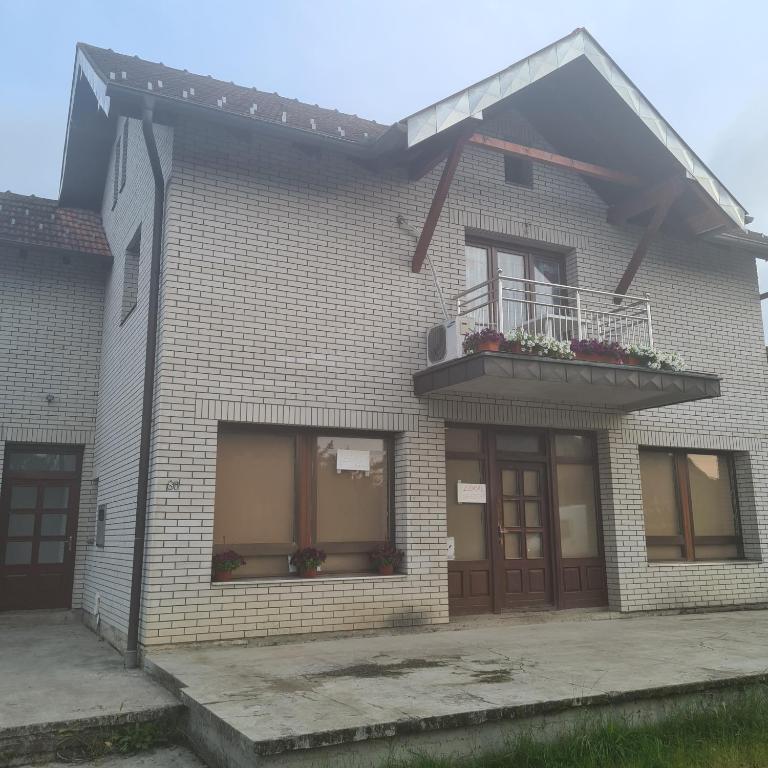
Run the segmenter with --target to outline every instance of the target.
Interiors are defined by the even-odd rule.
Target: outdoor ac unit
[[[426,357],[428,366],[435,365],[461,356],[463,339],[461,334],[459,324],[455,319],[431,328],[427,333]]]

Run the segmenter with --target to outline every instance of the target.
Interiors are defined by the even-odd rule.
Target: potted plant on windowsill
[[[684,361],[677,353],[660,352],[649,346],[645,345],[630,345],[626,350],[624,361],[626,365],[636,365],[645,366],[653,370],[680,371],[684,369],[685,365]]]
[[[373,563],[377,568],[380,575],[393,575],[395,570],[399,565],[403,558],[403,552],[399,550],[390,544],[382,544],[373,549],[369,554]]]
[[[213,581],[218,582],[233,580],[233,571],[246,564],[245,559],[235,551],[230,550],[223,552],[214,554],[212,561]]]
[[[319,566],[326,561],[326,552],[313,547],[305,547],[297,550],[292,556],[290,562],[297,570],[300,578],[313,578],[317,577]]]
[[[613,342],[596,339],[573,339],[570,343],[571,350],[574,352],[577,360],[592,362],[621,364],[624,358],[625,350],[618,342]]]
[[[505,338],[503,334],[491,328],[484,328],[480,330],[468,333],[465,337],[463,344],[463,348],[464,354],[471,354],[479,352],[498,352],[505,341]]]

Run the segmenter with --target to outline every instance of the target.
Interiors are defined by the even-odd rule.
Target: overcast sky
[[[56,198],[75,48],[78,40],[249,86],[390,123],[516,61],[580,26],[586,26],[671,124],[715,172],[756,219],[751,228],[768,230],[768,3],[700,0],[591,1],[395,0],[372,1],[214,0],[131,0],[124,2],[77,0],[0,0],[0,188]],[[768,290],[768,268],[760,267],[764,290]]]

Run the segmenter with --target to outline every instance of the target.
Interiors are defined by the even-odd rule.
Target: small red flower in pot
[[[233,579],[233,571],[246,564],[246,560],[235,551],[231,550],[214,554],[212,560],[213,580],[217,582],[224,581],[229,581]]]
[[[378,569],[380,575],[393,575],[395,570],[402,560],[404,555],[402,551],[399,550],[390,544],[383,544],[378,546],[369,553],[371,559],[373,563]]]
[[[317,576],[319,566],[324,563],[327,557],[325,552],[319,549],[312,547],[305,547],[297,550],[291,557],[290,564],[297,569],[300,578],[313,578]]]

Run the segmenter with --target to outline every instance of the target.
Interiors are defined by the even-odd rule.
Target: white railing
[[[626,346],[633,344],[653,346],[653,337],[650,302],[648,298],[618,294],[513,277],[506,277],[500,274],[497,278],[474,286],[456,296],[457,314],[463,333],[489,326],[505,333],[521,329],[533,334],[542,334],[562,340],[575,339],[598,339],[617,342]]]

